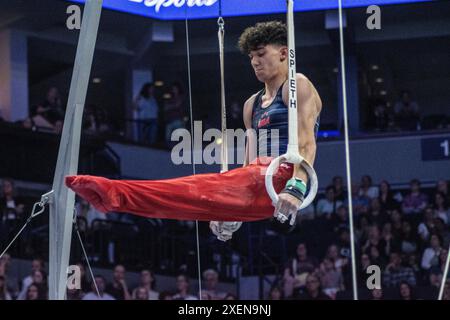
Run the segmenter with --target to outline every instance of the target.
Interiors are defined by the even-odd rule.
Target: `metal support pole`
[[[72,232],[72,225],[74,210],[75,194],[65,186],[64,180],[67,175],[75,175],[78,170],[78,164],[82,118],[89,80],[97,35],[103,0],[86,0],[71,82],[63,129],[53,183],[53,195],[49,201],[50,207],[49,234],[49,300],[61,300],[65,299],[67,279],[67,270],[69,263]]]

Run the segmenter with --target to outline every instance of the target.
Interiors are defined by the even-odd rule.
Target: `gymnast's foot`
[[[120,195],[115,193],[115,189],[113,186],[113,181],[102,177],[83,175],[78,175],[76,176],[66,176],[65,181],[66,185],[81,197],[93,205],[98,210],[104,213],[114,211],[120,207]]]

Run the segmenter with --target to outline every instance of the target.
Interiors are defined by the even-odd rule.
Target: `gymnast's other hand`
[[[242,224],[242,222],[232,222],[224,221],[226,222],[218,221],[211,221],[210,224],[210,228],[214,235],[216,235],[219,241],[224,241],[224,242],[229,240],[232,238],[232,234],[240,228]]]
[[[287,221],[290,216],[290,225],[294,225],[296,218],[297,213],[302,203],[302,201],[290,194],[286,193],[280,193],[279,198],[274,211],[274,216],[279,222],[283,223]]]

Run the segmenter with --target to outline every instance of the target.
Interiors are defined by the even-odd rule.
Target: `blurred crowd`
[[[406,299],[435,298],[442,279],[450,241],[450,195],[448,182],[443,180],[430,187],[422,188],[420,181],[412,179],[407,190],[393,190],[386,180],[374,185],[370,176],[363,176],[360,182],[351,186],[355,230],[354,237],[358,286],[364,289],[371,273],[366,271],[374,264],[381,269],[381,289],[369,290],[367,298],[375,299],[390,298]],[[281,273],[274,279],[268,298],[273,299],[338,299],[347,297],[352,288],[350,236],[347,191],[342,178],[337,176],[312,205],[304,210],[298,218],[296,230],[285,237],[290,241],[297,241],[295,256],[281,263]],[[192,291],[188,274],[180,271],[178,275],[174,274],[174,290],[157,294],[152,269],[141,269],[141,284],[126,283],[124,265],[115,265],[111,282],[102,274],[94,277],[102,299],[198,299],[198,293]],[[0,262],[0,290],[7,299],[30,299],[46,297],[46,274],[42,260],[34,259],[30,276],[19,280],[7,276],[10,259],[6,256]],[[13,180],[3,178],[0,206],[1,235],[11,235],[12,222],[25,218],[24,204],[15,190]],[[210,270],[203,274],[208,289],[203,292],[205,298],[223,298],[232,299],[237,297],[225,292],[215,292],[219,274]],[[87,224],[84,228],[92,228],[92,222],[106,220],[108,216],[98,212],[87,203],[80,200],[77,204],[78,215],[86,218]],[[69,298],[99,299],[88,276],[84,275],[82,289],[69,292]],[[268,228],[265,235],[267,239],[274,236],[275,231]],[[155,224],[162,225],[164,221],[154,220]],[[187,255],[182,249],[178,255]],[[3,236],[2,245],[8,240]],[[80,263],[80,268],[84,271],[84,266]],[[445,297],[450,298],[448,290]],[[121,217],[133,217],[128,214]],[[193,265],[187,269],[195,269]]]
[[[113,121],[114,115],[104,107],[93,104],[86,104],[83,115],[82,132],[85,134],[111,138],[123,138],[127,124],[131,130],[127,138],[131,141],[155,147],[168,148],[172,146],[171,135],[174,130],[185,127],[188,119],[188,111],[185,94],[182,85],[178,82],[174,82],[167,88],[158,87],[153,83],[149,82],[144,84],[138,94],[133,100],[129,119],[120,123]],[[59,134],[62,132],[66,105],[66,100],[57,87],[50,87],[41,103],[33,104],[29,110],[29,117],[17,122],[18,126],[29,130]]]
[[[409,90],[405,90],[401,92],[398,100],[393,102],[378,98],[373,100],[370,104],[366,125],[367,129],[378,132],[399,132],[397,131],[411,132],[423,130],[444,130],[450,128],[450,114],[440,114],[424,116],[419,107],[419,105],[413,98]]]
[[[419,292],[414,292],[416,288],[424,293],[423,298],[437,297],[437,290],[440,286],[450,243],[450,219],[448,183],[443,180],[437,182],[435,186],[426,191],[421,188],[421,183],[416,179],[411,180],[409,190],[402,192],[392,190],[388,182],[383,180],[378,186],[373,185],[370,176],[364,176],[359,184],[354,184],[351,189],[355,230],[354,239],[356,255],[357,282],[359,287],[366,288],[368,278],[373,272],[367,269],[373,264],[381,268],[381,290],[370,290],[373,299],[383,297],[383,291],[389,291],[390,298],[411,299],[419,297]],[[286,298],[303,299],[335,299],[344,292],[352,290],[351,259],[348,205],[347,194],[341,177],[334,177],[332,184],[326,189],[325,198],[319,199],[315,207],[304,214],[301,219],[320,219],[322,226],[322,232],[328,236],[323,236],[322,245],[326,243],[326,250],[322,253],[309,249],[307,239],[297,246],[296,255],[287,263],[281,280],[277,288]]]
[[[173,285],[171,290],[158,291],[155,275],[151,269],[142,269],[139,273],[138,279],[134,282],[129,280],[126,269],[122,264],[115,265],[111,273],[106,275],[95,274],[92,281],[88,274],[84,263],[79,263],[75,265],[78,267],[80,278],[74,282],[73,287],[67,289],[67,300],[199,300],[198,293],[193,291],[190,278],[185,274],[180,273],[173,278]],[[7,253],[0,261],[0,300],[48,300],[48,278],[45,269],[45,264],[41,258],[32,260],[30,273],[22,279],[15,279],[9,275],[11,259]],[[214,269],[207,269],[202,274],[202,281],[203,285],[202,294],[202,300],[236,300],[236,295],[218,289],[219,275]]]

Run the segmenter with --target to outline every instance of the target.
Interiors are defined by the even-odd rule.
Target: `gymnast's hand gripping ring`
[[[275,190],[273,186],[273,176],[276,171],[281,164],[285,162],[295,164],[300,164],[304,168],[308,175],[310,187],[308,192],[304,200],[299,208],[299,210],[303,209],[310,205],[314,200],[318,190],[318,181],[316,173],[313,167],[302,157],[298,154],[289,152],[274,159],[273,159],[271,163],[267,169],[265,176],[265,183],[266,189],[275,207],[279,199],[278,195]],[[288,217],[284,214],[279,212],[275,212],[274,215],[280,222],[284,223]],[[292,226],[296,219],[291,219],[291,224]]]

